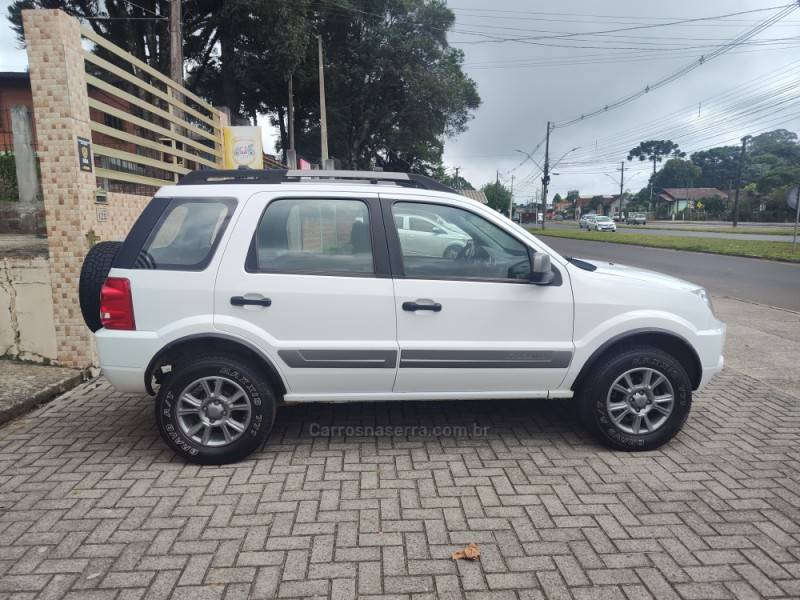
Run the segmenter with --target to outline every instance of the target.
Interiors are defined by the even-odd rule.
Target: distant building
[[[598,195],[588,196],[580,196],[575,199],[576,214],[595,213],[599,215],[612,215],[619,211],[619,195]],[[593,206],[592,205],[595,198],[600,198],[600,202]]]

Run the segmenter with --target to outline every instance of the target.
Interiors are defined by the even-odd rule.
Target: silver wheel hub
[[[243,435],[249,426],[252,415],[252,407],[249,397],[238,383],[225,377],[210,376],[196,380],[184,388],[179,397],[176,410],[178,424],[182,432],[193,441],[203,446],[214,447],[224,446],[235,441]]]
[[[629,434],[636,435],[648,434],[662,427],[672,413],[674,406],[674,391],[667,377],[658,370],[647,367],[641,367],[627,371],[618,377],[612,384],[606,398],[606,411],[613,424],[619,429]]]

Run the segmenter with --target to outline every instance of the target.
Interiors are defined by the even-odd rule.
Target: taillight
[[[135,330],[135,324],[130,283],[127,278],[108,277],[101,288],[100,301],[100,315],[103,328],[118,330]]]

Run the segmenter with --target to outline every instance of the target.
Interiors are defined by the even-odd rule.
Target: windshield
[[[609,217],[603,216],[596,218],[596,221],[601,222],[610,222],[612,221]]]

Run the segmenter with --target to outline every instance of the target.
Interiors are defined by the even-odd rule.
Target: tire
[[[216,465],[232,463],[244,459],[263,444],[274,422],[278,397],[259,369],[249,362],[236,356],[214,355],[194,358],[183,366],[179,366],[160,387],[155,404],[156,421],[162,438],[176,453],[189,462],[205,465]],[[197,405],[184,397],[185,392],[190,392]],[[222,381],[221,388],[216,387],[216,381]],[[237,423],[241,430],[234,429],[233,422]],[[203,380],[209,387],[203,387]]]
[[[79,280],[79,301],[82,314],[87,326],[93,333],[103,327],[100,319],[100,294],[102,286],[106,279],[111,268],[114,259],[122,243],[117,241],[103,241],[92,246],[84,259]]]
[[[649,346],[627,347],[620,352],[600,359],[579,392],[579,408],[584,425],[603,444],[613,449],[629,451],[646,451],[658,448],[673,438],[682,428],[690,411],[692,399],[692,388],[690,379],[680,362],[670,354]],[[652,389],[647,390],[645,376],[648,371]],[[622,388],[635,391],[623,393]],[[672,398],[671,403],[666,399],[670,394]],[[621,388],[613,387],[619,382]],[[637,434],[637,419],[639,423]]]
[[[450,244],[444,251],[442,257],[445,259],[455,260],[460,254],[462,247],[457,244]]]

